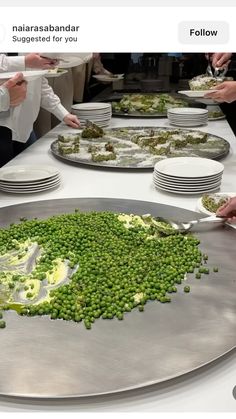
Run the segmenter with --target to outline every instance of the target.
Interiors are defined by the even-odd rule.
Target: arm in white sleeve
[[[24,71],[25,69],[25,56],[13,56],[11,57],[4,54],[0,54],[0,72],[5,72]]]
[[[50,87],[46,78],[42,78],[41,100],[41,107],[54,114],[58,119],[62,121],[66,115],[70,114],[69,113],[62,105],[58,96],[54,94],[53,89]]]
[[[0,112],[9,110],[10,104],[10,98],[9,93],[7,88],[3,86],[0,86]]]

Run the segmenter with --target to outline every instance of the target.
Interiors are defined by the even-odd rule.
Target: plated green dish
[[[148,117],[163,117],[167,115],[167,109],[175,107],[183,107],[188,106],[188,103],[180,98],[174,96],[166,93],[146,94],[139,93],[137,94],[127,94],[122,97],[121,100],[112,102],[112,108],[113,116]]]

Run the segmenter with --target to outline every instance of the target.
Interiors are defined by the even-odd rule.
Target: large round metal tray
[[[178,128],[171,128],[152,126],[138,127],[124,127],[104,129],[105,137],[89,140],[81,138],[80,143],[80,149],[83,154],[77,153],[62,155],[58,148],[58,140],[53,141],[51,145],[51,151],[54,156],[66,162],[71,162],[84,165],[88,165],[98,167],[121,169],[153,169],[156,162],[168,157],[196,157],[196,156],[214,159],[219,159],[228,154],[231,145],[223,138],[210,133],[206,143],[194,144],[188,145],[180,149],[172,150],[166,155],[162,154],[158,155],[151,154],[148,150],[142,148],[136,144],[133,144],[130,138],[133,134],[144,133],[148,136],[150,131],[178,131],[184,135],[196,132],[202,134],[202,131]],[[96,162],[92,161],[91,156],[87,151],[88,145],[105,145],[108,141],[115,145],[117,156],[116,160]],[[127,130],[126,139],[118,132],[122,130]],[[117,144],[121,144],[125,143],[125,148],[118,148]],[[216,144],[212,145],[215,140]]]
[[[232,229],[217,226],[198,231],[201,242],[201,249],[209,255],[209,266],[219,266],[219,272],[207,275],[201,280],[195,279],[194,275],[189,275],[187,281],[191,286],[191,294],[185,294],[181,289],[173,296],[170,304],[151,302],[146,304],[144,314],[134,310],[126,315],[124,321],[99,319],[89,331],[82,324],[50,319],[46,317],[21,317],[13,312],[6,312],[7,328],[0,331],[0,395],[46,398],[65,398],[98,395],[118,392],[138,388],[165,381],[194,370],[220,357],[235,347],[236,341],[236,311],[235,248],[236,232]],[[199,214],[173,207],[147,202],[130,200],[85,198],[43,201],[12,206],[0,209],[1,226],[5,226],[12,222],[16,222],[23,216],[30,218],[38,217],[45,218],[54,214],[73,212],[75,208],[85,211],[110,211],[142,214],[147,213],[184,220],[200,217]]]

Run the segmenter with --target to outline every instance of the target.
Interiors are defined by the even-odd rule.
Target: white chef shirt
[[[25,69],[25,57],[23,56],[7,56],[4,54],[0,54],[0,72],[13,72],[18,71],[16,72],[24,71]]]
[[[5,86],[0,86],[0,112],[9,110],[10,105],[10,98],[8,90]]]
[[[17,71],[21,71],[25,70],[25,57],[19,56],[8,57],[4,54],[0,54],[0,72]],[[8,110],[10,106],[10,98],[8,90],[5,86],[0,86],[0,112]]]
[[[64,118],[69,112],[61,105],[60,100],[57,95],[55,95],[52,89],[49,85],[47,79],[43,77],[39,77],[37,80],[28,81],[26,99],[19,105],[15,107],[11,107],[7,110],[0,113],[0,126],[5,126],[12,130],[12,140],[18,141],[24,143],[27,141],[33,129],[33,124],[37,117],[41,107],[54,114],[59,120],[63,120]],[[0,55],[0,72],[11,71],[20,71],[25,69],[25,56],[7,57],[4,55]],[[24,63],[24,69],[22,67]]]

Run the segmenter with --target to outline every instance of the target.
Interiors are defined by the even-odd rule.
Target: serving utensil
[[[187,222],[181,222],[173,220],[167,220],[163,218],[159,217],[155,219],[158,221],[164,222],[170,225],[174,231],[171,234],[171,231],[167,229],[166,233],[167,235],[172,234],[176,232],[186,232],[190,230],[193,227],[201,223],[223,223],[227,221],[227,217],[219,217],[215,215],[211,215],[211,216],[198,219]]]
[[[222,68],[216,67],[215,66],[214,75],[215,78],[224,77],[228,70],[227,66],[226,68]]]
[[[212,63],[210,58],[210,54],[206,54],[206,58],[208,63],[206,71],[206,74],[211,77],[215,78],[219,78],[224,77],[228,70],[228,66],[224,67],[215,67],[213,72]]]
[[[215,77],[213,74],[211,62],[210,58],[210,54],[206,54],[206,58],[208,63],[206,71],[206,74],[211,77]]]

